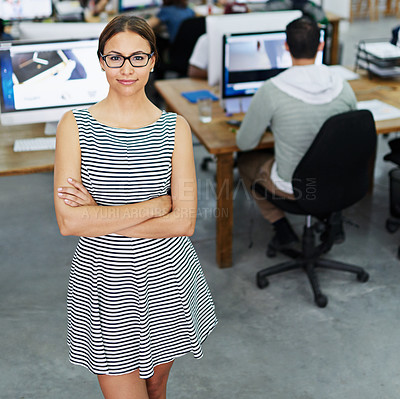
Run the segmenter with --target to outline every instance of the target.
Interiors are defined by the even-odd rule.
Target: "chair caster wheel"
[[[257,284],[258,288],[262,289],[267,287],[269,284],[269,282],[267,278],[265,277],[263,277],[259,274],[257,274],[256,281],[257,279]]]
[[[208,163],[203,161],[200,166],[201,170],[203,171],[207,171],[208,169]]]
[[[364,283],[365,281],[366,283],[369,279],[369,274],[367,272],[363,271],[357,274],[357,280]]]
[[[210,157],[205,157],[202,161],[200,165],[200,167],[202,171],[206,171],[208,170],[208,166],[209,162],[211,162],[214,160]]]
[[[323,233],[326,229],[326,224],[324,222],[320,221],[316,222],[314,226],[315,232],[319,234]]]
[[[316,303],[318,307],[322,308],[326,307],[328,303],[328,299],[325,295],[321,294],[319,294],[315,296],[315,303]]]
[[[386,230],[390,233],[394,233],[398,230],[400,226],[399,222],[391,220],[392,219],[387,219],[386,222]]]
[[[266,256],[270,258],[276,257],[277,254],[277,250],[276,249],[272,247],[268,247],[266,251]]]

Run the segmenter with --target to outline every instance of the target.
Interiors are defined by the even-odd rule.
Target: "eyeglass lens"
[[[139,53],[133,55],[129,57],[123,57],[125,56],[114,54],[116,55],[107,55],[104,57],[107,65],[112,68],[121,67],[127,59],[129,60],[130,64],[134,67],[142,67],[146,66],[150,58],[150,55],[145,53]]]

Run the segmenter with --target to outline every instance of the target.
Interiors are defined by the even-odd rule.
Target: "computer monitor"
[[[292,60],[289,52],[285,48],[286,35],[285,31],[278,31],[276,32],[243,33],[224,35],[223,40],[223,61],[221,95],[222,99],[252,96],[266,80],[277,75],[286,69],[292,66]],[[315,64],[321,65],[324,60],[324,50],[317,52]],[[321,43],[325,41],[325,29],[321,29],[320,39]]]
[[[57,122],[66,111],[75,108],[83,108],[95,103],[106,97],[109,88],[105,75],[101,70],[96,52],[97,52],[98,39],[88,39],[84,40],[73,40],[46,42],[0,42],[0,121],[2,125],[7,125],[46,122]]]
[[[222,40],[224,34],[251,32],[281,31],[285,29],[288,23],[302,16],[302,12],[298,10],[291,10],[289,11],[254,12],[243,14],[211,15],[206,17],[206,31],[209,38],[208,43],[208,82],[211,87],[219,83],[221,79],[222,61]]]
[[[16,28],[16,36],[21,40],[28,41],[47,41],[51,36],[51,40],[68,40],[75,39],[98,38],[108,22],[97,22],[93,23],[79,22],[57,22],[51,23],[29,22],[20,22]]]
[[[52,14],[52,0],[0,0],[0,17],[4,20],[8,21],[31,20],[49,18]]]
[[[119,0],[118,7],[119,14],[120,13],[122,13],[131,11],[143,8],[147,8],[161,6],[162,2],[162,0]]]

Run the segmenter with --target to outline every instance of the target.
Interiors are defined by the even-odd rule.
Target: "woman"
[[[148,24],[140,18],[120,15],[106,26],[99,39],[98,57],[109,84],[109,92],[106,98],[88,109],[67,112],[60,121],[57,132],[55,171],[55,208],[61,234],[81,236],[72,263],[68,292],[68,341],[71,362],[86,367],[97,375],[105,399],[154,399],[165,398],[168,375],[174,359],[191,351],[197,359],[202,356],[201,344],[216,325],[213,301],[196,255],[188,236],[193,235],[197,209],[196,183],[190,127],[182,117],[160,110],[146,98],[145,87],[157,58],[155,36]]]

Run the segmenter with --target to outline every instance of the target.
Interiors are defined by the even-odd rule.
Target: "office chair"
[[[174,40],[170,45],[168,53],[168,59],[165,68],[168,70],[174,71],[178,73],[179,77],[186,77],[190,58],[195,45],[199,37],[206,32],[205,17],[194,17],[184,20],[181,24]]]
[[[385,155],[384,158],[385,161],[389,161],[394,163],[399,167],[389,170],[389,183],[390,213],[390,217],[386,221],[386,227],[387,231],[391,233],[395,233],[400,227],[400,158],[400,138],[395,138],[388,142],[391,152]],[[397,251],[397,256],[400,260],[400,245]]]
[[[329,300],[321,291],[316,272],[317,268],[331,269],[350,272],[356,274],[358,281],[365,282],[369,279],[369,275],[360,267],[321,258],[333,245],[338,228],[341,224],[340,212],[363,198],[368,192],[370,163],[374,158],[377,140],[374,120],[369,110],[356,110],[333,116],[324,123],[312,144],[296,168],[292,178],[292,184],[296,199],[291,200],[276,196],[268,191],[259,183],[253,184],[253,190],[286,212],[297,214],[306,215],[306,219],[302,239],[302,251],[291,250],[285,253],[294,259],[262,270],[257,273],[257,284],[259,288],[265,288],[269,283],[267,277],[279,273],[299,268],[303,268],[307,275],[313,291],[315,304],[320,307],[325,307]],[[315,240],[315,233],[320,232],[321,223],[324,228],[322,244],[316,245]],[[312,224],[312,217],[316,218],[316,223]]]

